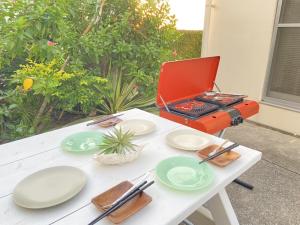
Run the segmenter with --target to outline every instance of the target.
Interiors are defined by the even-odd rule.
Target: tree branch
[[[45,110],[48,103],[48,101],[46,97],[44,97],[43,101],[35,118],[33,122],[33,128],[36,129],[40,122],[40,120]]]
[[[103,13],[103,8],[106,0],[98,0],[96,6],[96,13],[88,25],[82,33],[81,36],[83,36],[87,34],[92,28],[95,25],[100,21],[102,13]],[[65,61],[60,70],[60,71],[64,71],[65,67],[66,67],[70,60],[70,55],[68,55]],[[99,7],[99,10],[97,10],[98,9]]]
[[[86,34],[91,30],[93,26],[99,22],[103,11],[104,3],[105,5],[105,0],[98,0],[97,3],[97,7],[96,5],[97,10],[99,8],[98,12],[96,9],[96,13],[93,18],[90,22],[86,28],[83,32],[81,36],[85,35]]]

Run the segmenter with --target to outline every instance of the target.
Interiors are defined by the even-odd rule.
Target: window
[[[272,47],[270,57],[270,61],[264,97],[264,101],[294,109],[300,110],[300,0],[279,0],[273,35]]]

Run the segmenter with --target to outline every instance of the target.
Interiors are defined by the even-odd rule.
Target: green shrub
[[[11,83],[16,85],[15,94],[11,101],[20,108],[24,108],[27,113],[23,115],[20,115],[22,124],[26,121],[27,126],[34,132],[39,132],[44,130],[44,129],[51,120],[51,115],[54,109],[55,110],[71,111],[75,106],[80,108],[82,112],[88,112],[96,108],[96,106],[102,103],[102,96],[105,89],[106,79],[97,76],[93,76],[80,71],[74,71],[74,73],[68,73],[60,70],[61,66],[62,65],[55,60],[50,61],[52,62],[46,64],[42,63],[36,63],[31,61],[25,65],[21,65],[12,77]],[[28,79],[28,78],[33,80],[32,88],[28,90],[27,88],[22,87],[24,80]],[[102,88],[103,92],[99,92]]]
[[[175,52],[176,50],[177,56],[174,57],[177,59],[181,59],[194,58],[201,57],[202,34],[202,31],[196,31],[190,30],[192,31],[186,30],[180,30],[177,32],[181,35],[179,35],[179,39],[176,43],[174,48]]]
[[[134,108],[139,108],[144,109],[149,108],[153,106],[155,102],[155,98],[152,96],[148,96],[140,95],[140,91],[138,86],[136,82],[136,78],[126,82],[123,80],[125,76],[122,72],[111,72],[108,77],[108,92],[104,99],[103,103],[99,106],[97,110],[103,114],[111,114],[127,110]]]
[[[169,15],[169,7],[165,0],[151,0],[147,1],[133,0],[85,0],[81,1],[73,0],[67,1],[63,0],[51,1],[53,0],[35,1],[20,0],[16,1],[6,0],[0,6],[1,13],[0,18],[0,55],[0,72],[10,76],[12,71],[18,69],[19,64],[25,64],[28,58],[38,63],[48,62],[55,58],[59,61],[65,60],[64,70],[72,74],[71,68],[79,69],[92,74],[100,76],[106,75],[110,65],[118,69],[122,69],[127,76],[136,78],[140,85],[145,87],[149,94],[154,94],[159,68],[162,62],[170,59],[173,46],[176,40],[175,17]],[[50,39],[52,44],[48,45]]]
[[[13,139],[26,136],[44,131],[50,128],[50,123],[55,125],[64,111],[87,115],[96,108],[106,113],[137,106],[144,106],[152,102],[156,87],[159,69],[162,62],[172,58],[172,48],[178,37],[175,27],[175,17],[169,14],[169,7],[166,0],[151,0],[147,1],[133,0],[55,0],[32,1],[24,0],[13,1],[5,0],[0,3],[0,90],[5,90],[5,104],[1,106],[1,120],[6,123],[1,128],[1,139],[4,131],[8,139]],[[113,90],[112,80],[105,82],[109,77],[110,71],[122,71],[122,85],[124,92],[135,84],[139,86],[139,91],[131,92],[124,102],[124,106],[113,107],[109,110],[104,111],[105,105],[116,105],[117,100],[111,98]],[[33,83],[32,89],[22,88],[24,80],[28,87]]]

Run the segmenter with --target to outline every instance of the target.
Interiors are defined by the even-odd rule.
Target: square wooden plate
[[[143,193],[139,195],[134,198],[125,204],[120,208],[109,215],[108,218],[112,223],[118,224],[122,222],[143,208],[147,205],[152,201],[152,198],[144,192],[141,192]],[[133,186],[133,184],[128,181],[124,181],[92,199],[92,203],[101,211],[105,211],[103,206],[106,206],[110,204],[120,197],[120,196]]]
[[[240,157],[240,154],[234,151],[229,151],[231,152],[225,153],[209,161],[210,162],[218,166],[223,167],[224,167]],[[211,145],[201,150],[197,151],[197,155],[202,158],[207,158],[209,154],[210,153],[219,146],[217,145]],[[222,147],[219,151],[223,150],[223,148]]]
[[[120,118],[114,117],[116,118],[112,118],[105,121],[99,123],[99,127],[100,126],[104,128],[107,128],[115,125],[121,122],[122,120]]]

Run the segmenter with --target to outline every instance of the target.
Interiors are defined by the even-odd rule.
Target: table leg
[[[234,179],[236,180],[232,181],[250,190],[251,190],[255,187],[254,186],[239,179]],[[224,134],[226,130],[227,129],[224,129],[220,131],[218,135],[218,137],[223,138]]]
[[[187,219],[185,219],[182,223],[186,225],[195,225]]]
[[[224,129],[220,131],[218,135],[218,137],[223,138],[223,137],[225,133],[226,129]]]
[[[215,224],[218,225],[239,225],[237,218],[228,196],[225,189],[223,189],[205,204],[211,213]]]

